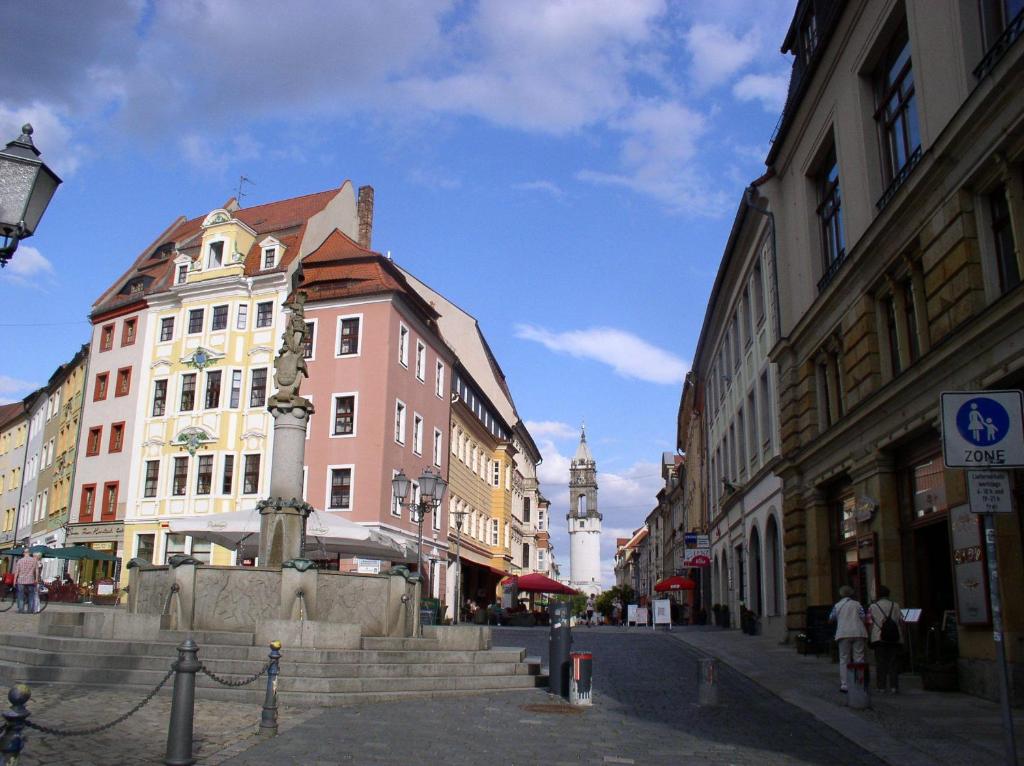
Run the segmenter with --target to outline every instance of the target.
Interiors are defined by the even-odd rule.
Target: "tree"
[[[635,598],[635,594],[632,588],[627,585],[618,585],[601,593],[598,597],[596,603],[596,609],[607,618],[611,618],[616,599],[624,609],[626,605],[633,602]]]

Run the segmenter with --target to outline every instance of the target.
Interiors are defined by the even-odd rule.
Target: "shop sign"
[[[856,499],[856,503],[854,509],[854,517],[856,522],[865,523],[870,522],[878,507],[878,502],[866,495],[862,495]]]
[[[1005,471],[984,471],[970,470],[968,474],[969,497],[971,512],[976,513],[1013,513],[1009,473]]]
[[[114,549],[114,542],[94,542],[89,545],[95,550],[103,550],[105,551]]]
[[[710,547],[690,548],[684,553],[683,566],[695,567],[706,566],[710,565]]]
[[[943,392],[941,396],[943,454],[945,465],[951,468],[970,468],[974,469],[1024,467],[1024,393],[1019,390],[1001,391]]]
[[[990,606],[986,582],[986,560],[983,551],[983,542],[978,516],[970,511],[966,504],[950,509],[949,513],[950,533],[956,594],[957,622],[963,625],[987,625],[990,621]]]
[[[356,572],[364,574],[380,574],[381,563],[379,560],[358,558],[355,560],[356,566]]]

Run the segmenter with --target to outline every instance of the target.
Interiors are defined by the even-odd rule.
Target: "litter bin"
[[[572,705],[592,705],[592,686],[593,658],[591,652],[574,652],[570,654],[572,671],[571,676],[569,698]]]
[[[552,602],[549,606],[550,621],[549,640],[549,691],[553,694],[563,697],[567,697],[569,693],[570,649],[572,638],[569,619],[570,615],[570,602]]]

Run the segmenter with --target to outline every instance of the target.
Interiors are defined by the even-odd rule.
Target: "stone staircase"
[[[527,659],[525,649],[496,647],[488,650],[455,650],[442,648],[440,641],[429,638],[362,638],[360,649],[326,650],[282,647],[279,682],[279,699],[282,704],[329,706],[406,698],[518,690],[546,685],[548,679],[540,674],[540,659]],[[84,638],[76,634],[76,626],[53,624],[44,635],[0,635],[0,681],[9,686],[17,682],[138,689],[140,698],[160,681],[177,655],[177,647],[188,634],[176,631],[162,631],[156,640],[128,640]],[[239,680],[254,674],[266,664],[269,648],[255,643],[252,632],[192,632],[199,649],[198,659],[211,671],[227,679]],[[201,673],[197,675],[197,698],[262,704],[266,686],[264,677],[245,687],[224,687]],[[170,680],[161,693],[170,693]]]

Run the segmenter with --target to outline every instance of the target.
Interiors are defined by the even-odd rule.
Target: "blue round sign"
[[[979,447],[992,446],[1003,440],[1009,431],[1010,420],[1008,412],[998,401],[984,397],[976,397],[965,402],[959,409],[956,416],[956,426],[961,436],[969,442]]]

